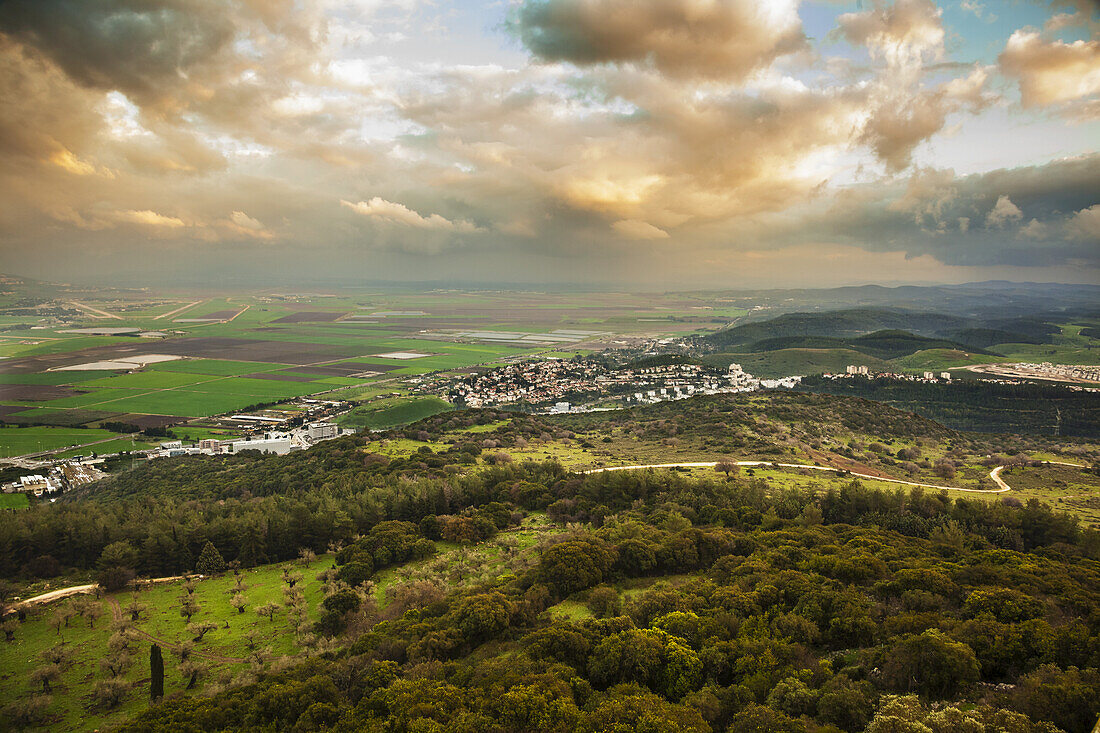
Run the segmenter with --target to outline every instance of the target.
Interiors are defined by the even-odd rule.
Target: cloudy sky
[[[1100,8],[1094,0],[861,0],[5,0],[0,12],[0,270],[51,279],[162,283],[396,280],[582,284],[648,287],[742,287],[985,280],[1100,282]]]

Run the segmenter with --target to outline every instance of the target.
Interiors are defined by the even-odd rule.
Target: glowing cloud
[[[360,215],[387,223],[427,230],[448,232],[471,233],[480,230],[472,223],[465,220],[451,221],[435,213],[425,217],[399,203],[391,202],[376,196],[366,202],[361,201],[356,204],[342,199],[340,203]]]

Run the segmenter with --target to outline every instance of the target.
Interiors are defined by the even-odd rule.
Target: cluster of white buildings
[[[1100,382],[1100,366],[1092,365],[1075,365],[1055,364],[1047,362],[1041,363],[1021,363],[1003,366],[1012,369],[1021,376],[1033,376],[1048,379],[1063,379],[1070,381]]]
[[[568,395],[599,391],[596,378],[605,372],[604,368],[592,362],[577,362],[558,359],[550,359],[542,361],[527,361],[501,367],[482,374],[465,378],[452,386],[449,393],[452,400],[462,402],[468,407],[479,407],[514,403],[524,401],[535,404],[556,401]]]
[[[21,493],[32,494],[37,497],[54,494],[60,491],[71,489],[98,480],[106,475],[94,465],[102,460],[83,462],[70,461],[51,467],[46,474],[31,474],[22,476],[16,481],[3,485],[0,489],[5,493]]]
[[[726,371],[691,363],[677,363],[645,367],[610,369],[596,362],[582,361],[548,360],[517,363],[464,379],[447,388],[449,398],[471,407],[508,404],[523,401],[533,404],[553,403],[549,413],[581,411],[589,408],[572,406],[565,398],[609,397],[627,404],[647,404],[688,398],[692,396],[751,391],[762,388],[793,388],[802,378],[797,376],[774,380],[760,380],[747,373],[737,364],[731,364]]]
[[[202,439],[193,445],[185,446],[179,440],[166,442],[146,454],[149,459],[189,455],[210,455],[235,454],[245,450],[255,450],[265,453],[282,455],[299,450],[303,450],[319,442],[337,437],[344,432],[335,423],[325,422],[315,422],[284,432],[269,432],[255,438],[230,440]]]
[[[628,403],[646,404],[683,399],[697,395],[743,392],[753,391],[765,385],[759,380],[743,370],[739,364],[730,364],[725,373],[695,364],[673,364],[651,368],[619,370],[609,382],[635,387],[642,386],[648,389],[628,393],[627,399]],[[799,380],[798,376],[787,379]]]
[[[944,371],[937,374],[931,371],[924,371],[921,375],[886,372],[871,372],[867,365],[848,365],[844,374],[823,373],[823,377],[829,379],[843,379],[862,376],[869,378],[883,378],[895,380],[923,383],[930,383],[951,382],[952,377],[950,372]]]
[[[37,474],[33,474],[20,477],[17,481],[4,485],[3,488],[4,493],[25,493],[34,495],[40,497],[47,493],[52,494],[62,489],[60,483],[53,478]]]

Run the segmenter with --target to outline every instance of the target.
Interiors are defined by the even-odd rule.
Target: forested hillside
[[[959,380],[951,384],[929,384],[876,379],[855,379],[833,380],[817,376],[804,378],[798,389],[818,393],[869,398],[903,410],[912,411],[960,430],[1003,433],[1019,433],[1054,436],[1100,437],[1100,403],[1095,394],[1058,385],[1040,384],[999,385],[986,382]]]
[[[697,481],[656,473],[605,474],[539,483],[526,476],[489,473],[495,486],[482,500],[511,501],[531,512],[557,496],[575,502],[577,518],[599,516],[593,525],[558,536],[530,569],[428,604],[348,638],[348,647],[211,698],[170,699],[122,730],[292,729],[297,730],[648,730],[895,731],[898,716],[933,730],[1088,731],[1100,698],[1100,630],[1094,611],[1100,604],[1096,538],[1083,536],[1072,521],[1033,505],[1017,507],[849,488],[822,496],[791,494],[770,497],[742,482]],[[371,539],[337,559],[356,563],[391,550]],[[363,628],[357,617],[366,613],[352,593],[337,626]],[[401,531],[429,534],[431,525],[423,519]]]
[[[777,482],[727,463],[699,474],[652,470],[582,473],[546,456],[562,450],[576,461],[597,461],[604,455],[785,457],[802,462],[842,460],[880,475],[983,476],[990,461],[1029,464],[992,451],[1077,449],[1077,460],[1091,461],[1096,447],[962,434],[926,419],[865,400],[803,393],[701,398],[617,412],[543,417],[489,410],[465,410],[434,416],[397,431],[348,436],[287,457],[196,458],[156,462],[58,502],[3,515],[0,526],[0,574],[16,584],[61,573],[93,575],[110,591],[132,580],[197,570],[217,575],[230,565],[243,568],[330,552],[331,565],[307,580],[317,608],[302,610],[292,571],[284,569],[288,637],[300,651],[274,660],[259,653],[221,661],[241,668],[208,678],[181,660],[190,683],[120,726],[125,731],[694,731],[1083,733],[1091,729],[1100,705],[1100,534],[1038,499],[871,487],[841,475]],[[50,725],[51,708],[40,686],[9,701],[5,724]],[[140,674],[80,703],[99,714],[124,700],[137,714],[148,683]],[[503,538],[532,522],[557,527],[524,552]],[[221,626],[186,624],[195,649]],[[123,625],[113,634],[132,651],[136,636]],[[273,601],[250,612],[270,614],[272,625],[283,606]],[[47,666],[33,672],[48,683],[62,678]],[[17,645],[30,632],[13,625]]]

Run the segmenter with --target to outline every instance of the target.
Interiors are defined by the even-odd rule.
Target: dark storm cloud
[[[194,68],[208,63],[234,38],[234,27],[230,18],[217,4],[201,0],[9,0],[0,5],[0,31],[36,49],[52,60],[71,78],[82,85],[107,90],[117,89],[144,101],[163,95],[165,87],[185,83]]]
[[[1100,202],[1100,154],[1037,166],[1000,170],[956,179],[950,171],[924,171],[913,176],[904,191],[888,191],[878,197],[867,191],[852,191],[838,199],[834,207],[817,223],[841,241],[857,242],[869,250],[892,251],[903,250],[910,256],[930,255],[947,265],[1040,267],[1079,263],[1092,268],[1100,264],[1100,240],[1091,228],[1082,225],[1092,218],[1086,213]]]
[[[652,62],[660,71],[674,77],[695,77],[738,80],[778,58],[808,47],[797,12],[797,2],[774,0],[764,3],[753,0],[721,0],[705,4],[690,0],[529,0],[519,7],[514,19],[514,29],[530,51],[543,60],[589,65],[607,62]]]

